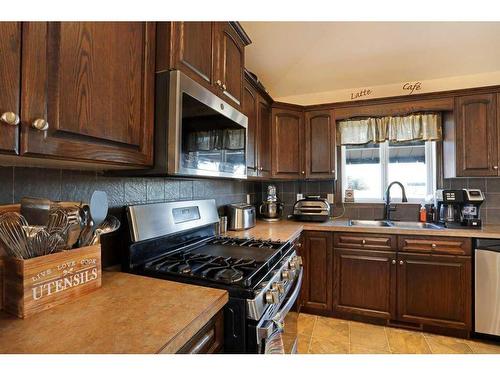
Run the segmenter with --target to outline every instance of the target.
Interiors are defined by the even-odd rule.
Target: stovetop
[[[152,272],[158,275],[168,275],[187,280],[205,281],[217,284],[235,286],[247,289],[254,287],[282,257],[285,243],[267,240],[245,239],[239,239],[223,237],[217,237],[192,248],[167,253],[145,264],[144,270]]]

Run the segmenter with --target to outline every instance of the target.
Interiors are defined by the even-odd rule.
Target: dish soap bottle
[[[424,204],[421,204],[421,207],[419,213],[419,221],[422,222],[426,222],[427,220],[427,211]]]

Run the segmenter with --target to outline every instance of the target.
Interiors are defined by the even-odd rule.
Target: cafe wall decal
[[[393,89],[397,92],[393,92],[392,95],[411,95],[417,93],[423,89],[422,82],[420,81],[411,81],[400,84],[400,89],[396,87]],[[367,99],[373,96],[377,96],[374,88],[364,88],[358,89],[350,93],[350,100],[358,100]],[[377,95],[380,96],[381,92]],[[399,89],[401,90],[398,94]]]

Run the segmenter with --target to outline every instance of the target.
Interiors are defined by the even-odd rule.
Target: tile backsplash
[[[500,177],[491,177],[489,178],[465,178],[445,179],[443,187],[452,189],[467,188],[479,188],[485,194],[486,200],[481,207],[481,214],[483,222],[487,224],[500,224]],[[265,198],[268,184],[275,184],[278,196],[284,203],[284,211],[285,215],[291,215],[296,198],[296,193],[309,194],[318,194],[325,198],[330,193],[335,193],[335,181],[332,180],[328,181],[295,181],[279,182],[273,181],[267,182],[263,182],[261,188],[263,200]],[[335,204],[333,214],[336,216],[343,214],[343,218],[356,219],[381,219],[384,215],[384,205],[375,203],[371,204],[367,203],[345,203],[343,208],[340,204]],[[418,220],[419,204],[396,204],[396,210],[390,214],[394,219],[401,220],[408,220],[413,221]]]
[[[258,203],[261,199],[261,182],[206,179],[187,179],[156,177],[114,177],[95,172],[71,170],[65,170],[34,168],[0,167],[0,204],[18,203],[23,196],[44,197],[54,200],[77,201],[88,201],[94,190],[102,190],[107,193],[111,212],[123,222],[125,222],[125,205],[181,200],[214,198],[221,212],[224,205],[231,203],[246,201],[246,194],[250,194],[252,203]],[[104,266],[120,263],[120,254],[124,247],[127,238],[126,225],[122,225],[120,232],[109,236],[103,243],[103,262]]]
[[[69,200],[73,201],[88,200],[94,190],[104,190],[108,195],[111,210],[121,221],[125,220],[124,205],[181,200],[214,198],[221,213],[223,206],[230,203],[246,201],[246,195],[250,194],[252,203],[258,205],[266,197],[267,185],[272,184],[276,185],[278,197],[285,203],[284,210],[285,217],[292,213],[297,194],[318,194],[326,198],[327,194],[335,192],[335,181],[283,181],[261,182],[208,179],[186,179],[162,177],[113,177],[96,172],[34,168],[0,167],[0,204],[18,203],[23,196],[46,197],[53,200]],[[460,188],[465,187],[482,189],[486,196],[486,201],[481,208],[482,218],[486,224],[500,224],[500,178],[459,178],[444,180],[444,188]],[[125,224],[120,232],[110,236],[103,241],[103,262],[105,266],[119,263],[127,236]],[[383,204],[348,203],[344,205],[345,211],[343,217],[354,219],[381,219],[383,215]],[[397,210],[392,213],[393,218],[401,220],[418,220],[419,205],[411,204],[397,205]],[[340,215],[343,210],[342,205],[335,205],[334,215]]]

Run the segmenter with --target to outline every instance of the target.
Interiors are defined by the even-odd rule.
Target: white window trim
[[[425,156],[427,163],[427,181],[432,182],[427,185],[427,196],[434,196],[437,185],[436,152],[437,147],[435,141],[425,142]],[[389,141],[380,144],[380,162],[382,171],[381,186],[382,197],[380,199],[372,198],[355,198],[355,203],[384,203],[384,195],[389,183],[388,179],[389,147]],[[342,201],[345,201],[345,191],[347,187],[346,166],[345,160],[346,147],[341,145],[341,165]],[[408,203],[426,203],[420,198],[408,198]]]

